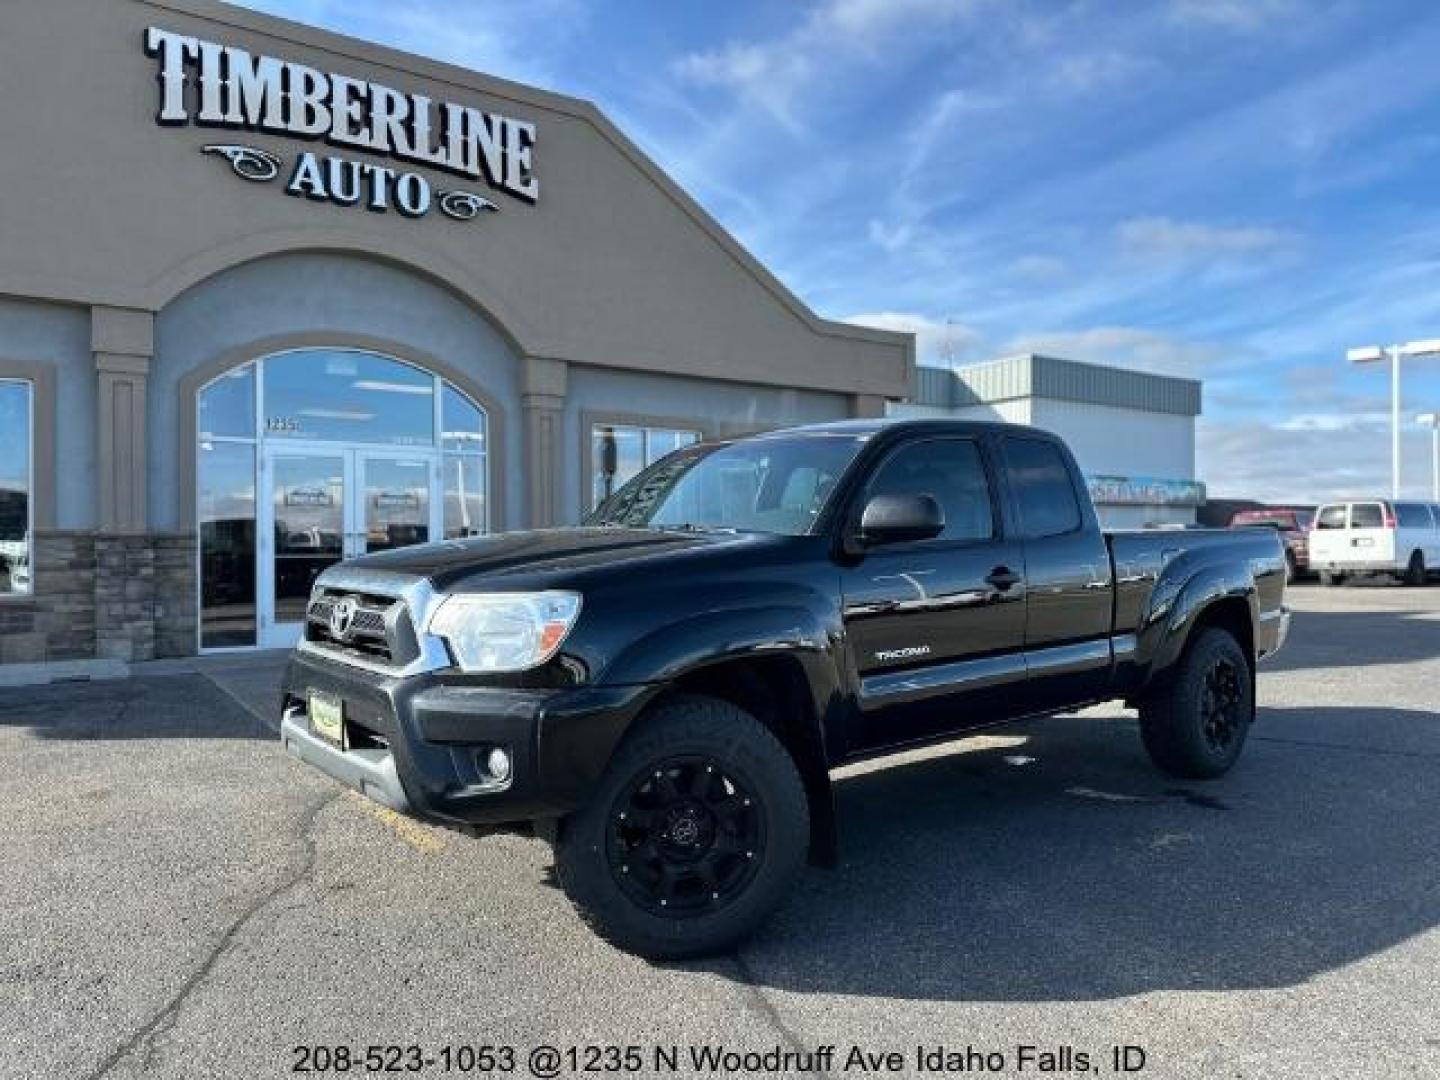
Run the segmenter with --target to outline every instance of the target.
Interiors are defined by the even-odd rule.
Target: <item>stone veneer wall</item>
[[[196,566],[196,542],[194,534],[165,534],[154,537],[153,569],[154,573],[154,654],[157,658],[195,655],[197,649],[197,626],[198,620]]]
[[[194,654],[196,634],[195,542],[193,534],[125,535],[70,531],[37,532],[33,560],[34,596],[0,600],[0,664],[101,658],[134,661]]]

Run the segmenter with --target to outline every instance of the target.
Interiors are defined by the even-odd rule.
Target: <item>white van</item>
[[[1410,585],[1423,585],[1431,572],[1440,571],[1440,505],[1377,500],[1323,504],[1317,512],[1309,540],[1310,568],[1320,573],[1322,584],[1339,584],[1347,575],[1363,573],[1389,573]]]

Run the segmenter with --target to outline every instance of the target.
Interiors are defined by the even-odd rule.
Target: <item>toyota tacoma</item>
[[[582,916],[609,941],[646,957],[670,958],[724,951],[758,927],[782,902],[807,863],[834,864],[839,842],[829,771],[845,763],[951,738],[991,725],[1120,698],[1138,709],[1140,736],[1156,767],[1180,778],[1216,778],[1234,765],[1255,716],[1255,663],[1281,647],[1287,632],[1285,553],[1274,530],[1102,531],[1076,463],[1061,439],[1027,427],[951,420],[838,422],[682,448],[648,468],[607,498],[581,527],[516,532],[395,550],[335,566],[318,577],[283,689],[281,738],[288,752],[399,812],[461,827],[529,823],[553,844],[558,881]]]

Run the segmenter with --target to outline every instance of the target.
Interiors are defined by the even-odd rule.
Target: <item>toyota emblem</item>
[[[329,614],[329,627],[335,637],[342,640],[348,638],[355,617],[357,606],[355,601],[350,598],[344,598],[335,603]]]

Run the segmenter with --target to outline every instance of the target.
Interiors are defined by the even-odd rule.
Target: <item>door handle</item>
[[[1005,566],[999,566],[992,570],[984,580],[998,591],[1004,592],[1021,582],[1021,577]]]

